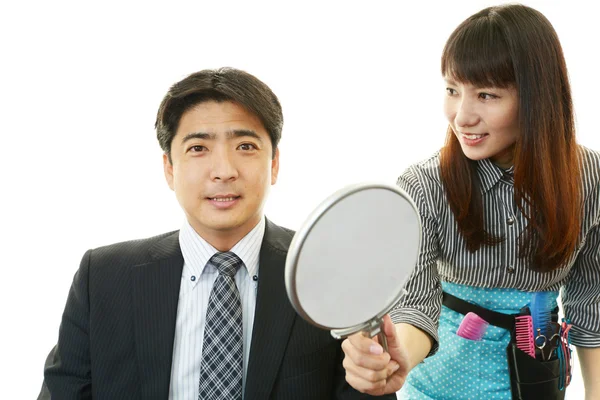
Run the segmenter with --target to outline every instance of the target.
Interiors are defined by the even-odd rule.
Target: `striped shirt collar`
[[[514,184],[514,166],[512,166],[506,170],[499,167],[489,159],[485,159],[477,161],[477,170],[480,181],[482,193],[486,193],[501,180],[502,180],[510,184]]]
[[[179,233],[179,240],[182,253],[184,260],[184,270],[184,275],[191,275],[200,276],[204,271],[208,261],[218,251],[198,234],[186,219]],[[265,231],[265,218],[263,217],[253,229],[237,243],[233,247],[230,251],[236,254],[243,262],[250,276],[256,275],[258,270],[259,255]]]

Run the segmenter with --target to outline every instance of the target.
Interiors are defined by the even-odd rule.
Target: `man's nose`
[[[211,180],[227,181],[234,180],[238,177],[238,172],[232,155],[229,150],[225,149],[215,149],[213,153],[211,169]]]

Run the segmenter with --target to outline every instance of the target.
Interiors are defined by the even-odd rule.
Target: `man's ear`
[[[169,155],[165,152],[163,155],[163,166],[165,178],[167,182],[167,183],[171,190],[174,190],[173,175],[173,166],[170,159]]]
[[[279,169],[279,148],[277,148],[274,156],[271,162],[271,185],[275,184],[277,180]]]

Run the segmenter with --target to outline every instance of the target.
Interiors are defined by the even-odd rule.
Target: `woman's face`
[[[478,160],[489,158],[502,168],[509,168],[513,163],[514,146],[519,134],[518,109],[518,96],[515,88],[477,87],[468,83],[457,82],[447,77],[446,82],[446,96],[444,104],[444,111],[452,129],[460,143],[463,152],[469,159]]]

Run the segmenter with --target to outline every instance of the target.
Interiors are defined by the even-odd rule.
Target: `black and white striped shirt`
[[[436,153],[429,159],[409,167],[398,179],[398,185],[412,197],[418,207],[422,222],[422,237],[420,253],[414,272],[406,286],[408,292],[390,313],[394,322],[406,322],[418,327],[430,334],[436,341],[431,354],[437,350],[437,326],[441,309],[442,295],[441,281],[480,287],[503,288],[512,288],[524,291],[560,291],[565,315],[574,324],[570,332],[573,344],[585,347],[600,347],[600,153],[582,147],[583,161],[583,181],[584,211],[579,245],[566,266],[547,273],[539,273],[528,268],[525,260],[518,256],[518,237],[525,227],[526,220],[517,207],[514,197],[512,169],[503,170],[487,159],[478,162],[478,174],[481,184],[486,229],[491,233],[506,238],[501,244],[494,246],[483,246],[473,254],[468,251],[462,236],[458,232],[454,216],[446,199],[440,176],[440,152]]]

